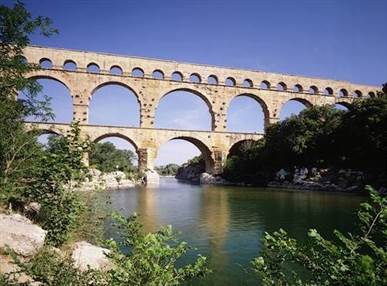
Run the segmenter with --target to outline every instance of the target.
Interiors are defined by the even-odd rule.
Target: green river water
[[[338,229],[342,231],[354,231],[356,219],[356,210],[360,203],[367,197],[350,194],[297,191],[284,191],[245,187],[217,186],[204,186],[181,183],[172,178],[162,178],[160,186],[156,188],[137,188],[108,192],[108,198],[113,209],[127,215],[137,211],[146,231],[155,231],[162,225],[170,224],[182,234],[178,237],[186,241],[196,249],[189,252],[182,263],[192,261],[198,253],[208,257],[209,266],[214,272],[202,281],[194,281],[189,285],[258,285],[257,280],[250,268],[250,261],[260,253],[260,239],[265,231],[271,232],[280,228],[287,230],[290,235],[299,239],[305,239],[308,228],[316,228],[324,235],[331,237],[332,229]],[[107,224],[106,235],[111,236],[109,224]]]

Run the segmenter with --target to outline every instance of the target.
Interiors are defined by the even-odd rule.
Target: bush
[[[383,197],[370,187],[367,188],[370,192],[371,202],[362,204],[358,213],[359,223],[359,234],[343,234],[335,229],[334,233],[337,240],[331,241],[325,239],[314,229],[309,230],[307,243],[301,243],[291,237],[282,229],[272,234],[266,233],[263,240],[263,252],[261,256],[253,260],[253,268],[260,278],[264,286],[273,285],[277,286],[296,285],[311,285],[370,286],[387,285],[387,254],[386,250],[387,226],[387,198]]]

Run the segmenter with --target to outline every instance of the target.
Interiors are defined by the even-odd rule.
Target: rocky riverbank
[[[312,169],[303,168],[299,169],[295,169],[293,173],[287,171],[283,169],[279,170],[276,174],[275,180],[269,182],[268,187],[293,189],[317,191],[346,192],[349,193],[364,191],[365,177],[363,172],[347,169],[334,170],[311,168]]]
[[[62,257],[69,256],[74,262],[74,266],[81,271],[85,271],[89,269],[107,270],[111,268],[113,264],[106,255],[110,252],[108,249],[102,248],[91,244],[85,241],[76,242],[66,248],[66,250],[62,250],[52,247],[44,246],[47,232],[39,226],[35,224],[30,220],[22,215],[17,213],[5,213],[4,210],[0,210],[3,213],[0,213],[0,273],[10,275],[17,279],[18,283],[25,283],[25,285],[42,285],[34,282],[33,278],[20,271],[20,267],[16,265],[11,257],[6,254],[10,251],[15,253],[20,261],[27,261],[44,248],[50,251],[54,251]]]
[[[90,191],[98,189],[105,190],[110,190],[125,189],[134,187],[137,185],[144,184],[144,181],[142,179],[138,180],[133,180],[135,179],[128,178],[124,172],[118,171],[108,173],[104,173],[96,169],[90,169],[89,175],[86,179],[86,181],[81,184],[77,189],[84,191]]]

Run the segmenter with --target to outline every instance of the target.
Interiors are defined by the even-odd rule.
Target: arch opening
[[[189,89],[177,89],[169,92],[162,96],[157,107],[155,117],[155,124],[156,128],[188,130],[202,130],[211,131],[214,124],[214,118],[210,103],[206,97],[197,91]]]
[[[52,61],[50,59],[46,58],[43,58],[39,60],[39,64],[42,69],[51,69],[53,66]]]
[[[65,61],[63,66],[64,70],[69,71],[76,71],[77,69],[77,65],[74,61],[70,60],[67,60]]]
[[[239,156],[244,155],[246,151],[250,149],[257,141],[250,139],[245,139],[247,140],[242,140],[237,142],[232,145],[228,152],[227,158],[229,158],[233,156]]]
[[[350,107],[350,104],[345,102],[339,102],[335,104],[334,107],[335,108],[339,110],[346,111],[348,111]]]
[[[189,161],[195,166],[195,172],[199,174],[204,172],[213,173],[214,167],[214,162],[211,153],[210,149],[200,140],[192,137],[184,137],[176,137],[172,138],[160,146],[158,150],[156,158],[154,164],[156,166],[156,170],[160,171],[162,168],[169,167],[172,165],[176,168],[176,166],[180,167]]]
[[[171,77],[173,81],[183,81],[183,77],[182,73],[181,73],[177,71],[176,71],[172,73]]]
[[[141,78],[144,77],[144,72],[141,68],[137,67],[133,69],[131,73],[131,74],[133,77],[137,77]]]
[[[218,83],[218,79],[215,75],[211,75],[209,76],[208,77],[208,82],[207,80],[208,84],[214,85],[217,85]]]
[[[137,95],[130,87],[121,83],[109,82],[99,86],[93,91],[89,106],[89,123],[97,125],[121,126],[140,127],[140,103]]]
[[[160,70],[154,70],[152,74],[152,76],[154,79],[163,80],[164,78],[164,73]]]
[[[333,89],[329,87],[327,87],[326,89],[325,87],[324,94],[324,95],[331,96],[329,95],[333,95]]]
[[[293,91],[295,92],[299,92],[299,93],[303,92],[303,88],[300,84],[296,84],[295,86],[294,84]]]
[[[111,67],[110,70],[110,74],[115,75],[122,75],[123,73],[123,72],[122,68],[117,65],[115,65]]]
[[[362,92],[359,90],[355,90],[352,95],[354,97],[358,97],[358,98],[362,97]]]
[[[265,80],[261,82],[260,87],[261,89],[265,89],[266,90],[271,88],[271,86],[270,82],[269,82]]]
[[[139,163],[138,149],[136,144],[129,138],[121,134],[115,133],[108,133],[99,137],[94,140],[94,145],[89,154],[89,165],[93,168],[97,169],[103,172],[111,172],[120,171],[129,174],[135,172],[137,172]]]
[[[47,122],[70,123],[73,119],[73,109],[72,98],[69,90],[65,84],[58,79],[45,76],[36,76],[31,78],[35,79],[41,86],[42,90],[34,97],[34,101],[35,100],[43,102],[48,102],[52,113],[52,118],[47,118]],[[26,90],[21,90],[18,95],[18,100],[29,101],[32,99]],[[30,115],[25,118],[26,121],[38,122],[42,121],[42,117],[38,115]]]
[[[231,87],[235,86],[236,84],[236,83],[235,79],[231,77],[227,77],[225,81],[225,85]]]
[[[194,73],[190,75],[190,82],[195,83],[199,83],[201,82],[201,78],[199,74],[195,73]]]
[[[87,72],[92,73],[100,73],[100,67],[95,63],[91,63],[87,65]]]
[[[309,94],[313,95],[317,95],[318,93],[318,88],[316,86],[312,85],[313,86],[310,86],[309,90]]]
[[[268,122],[269,118],[269,112],[267,107],[265,103],[262,99],[257,96],[250,94],[242,94],[233,98],[228,108],[227,113],[227,130],[235,132],[246,132],[250,133],[254,132],[259,133],[263,133],[264,129]]]
[[[304,99],[300,98],[293,98],[288,101],[284,104],[283,105],[280,112],[280,120],[282,121],[294,115],[298,115],[301,111],[312,106],[312,104],[308,101]]]
[[[339,97],[347,97],[348,95],[348,91],[345,89],[340,89],[339,93]]]
[[[252,88],[254,86],[253,81],[249,79],[245,79],[243,82],[243,87],[248,88]]]
[[[375,97],[375,93],[371,91],[371,92],[368,93],[368,95],[369,97],[374,98]]]
[[[277,85],[277,90],[280,91],[286,91],[287,89],[287,85],[283,82],[279,82]]]

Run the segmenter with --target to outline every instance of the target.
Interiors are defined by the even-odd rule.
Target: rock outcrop
[[[30,220],[18,214],[14,214],[8,215],[4,214],[0,214],[0,249],[4,249],[8,247],[19,255],[27,257],[33,255],[43,246],[46,235],[47,232],[37,225],[33,224]]]
[[[228,185],[231,184],[220,176],[215,176],[205,172],[200,175],[200,184],[220,185]]]
[[[74,265],[81,271],[85,271],[89,269],[100,270],[106,270],[111,269],[112,265],[111,260],[110,262],[106,255],[110,253],[108,249],[95,246],[85,241],[81,241],[83,242],[78,242],[74,245],[74,249],[72,253],[72,258],[74,261]]]
[[[110,190],[119,189],[124,189],[134,187],[137,183],[132,180],[127,178],[124,172],[118,171],[113,172],[109,173],[103,173],[96,169],[90,169],[90,178],[85,181],[80,187],[81,190],[94,190],[98,188]]]

